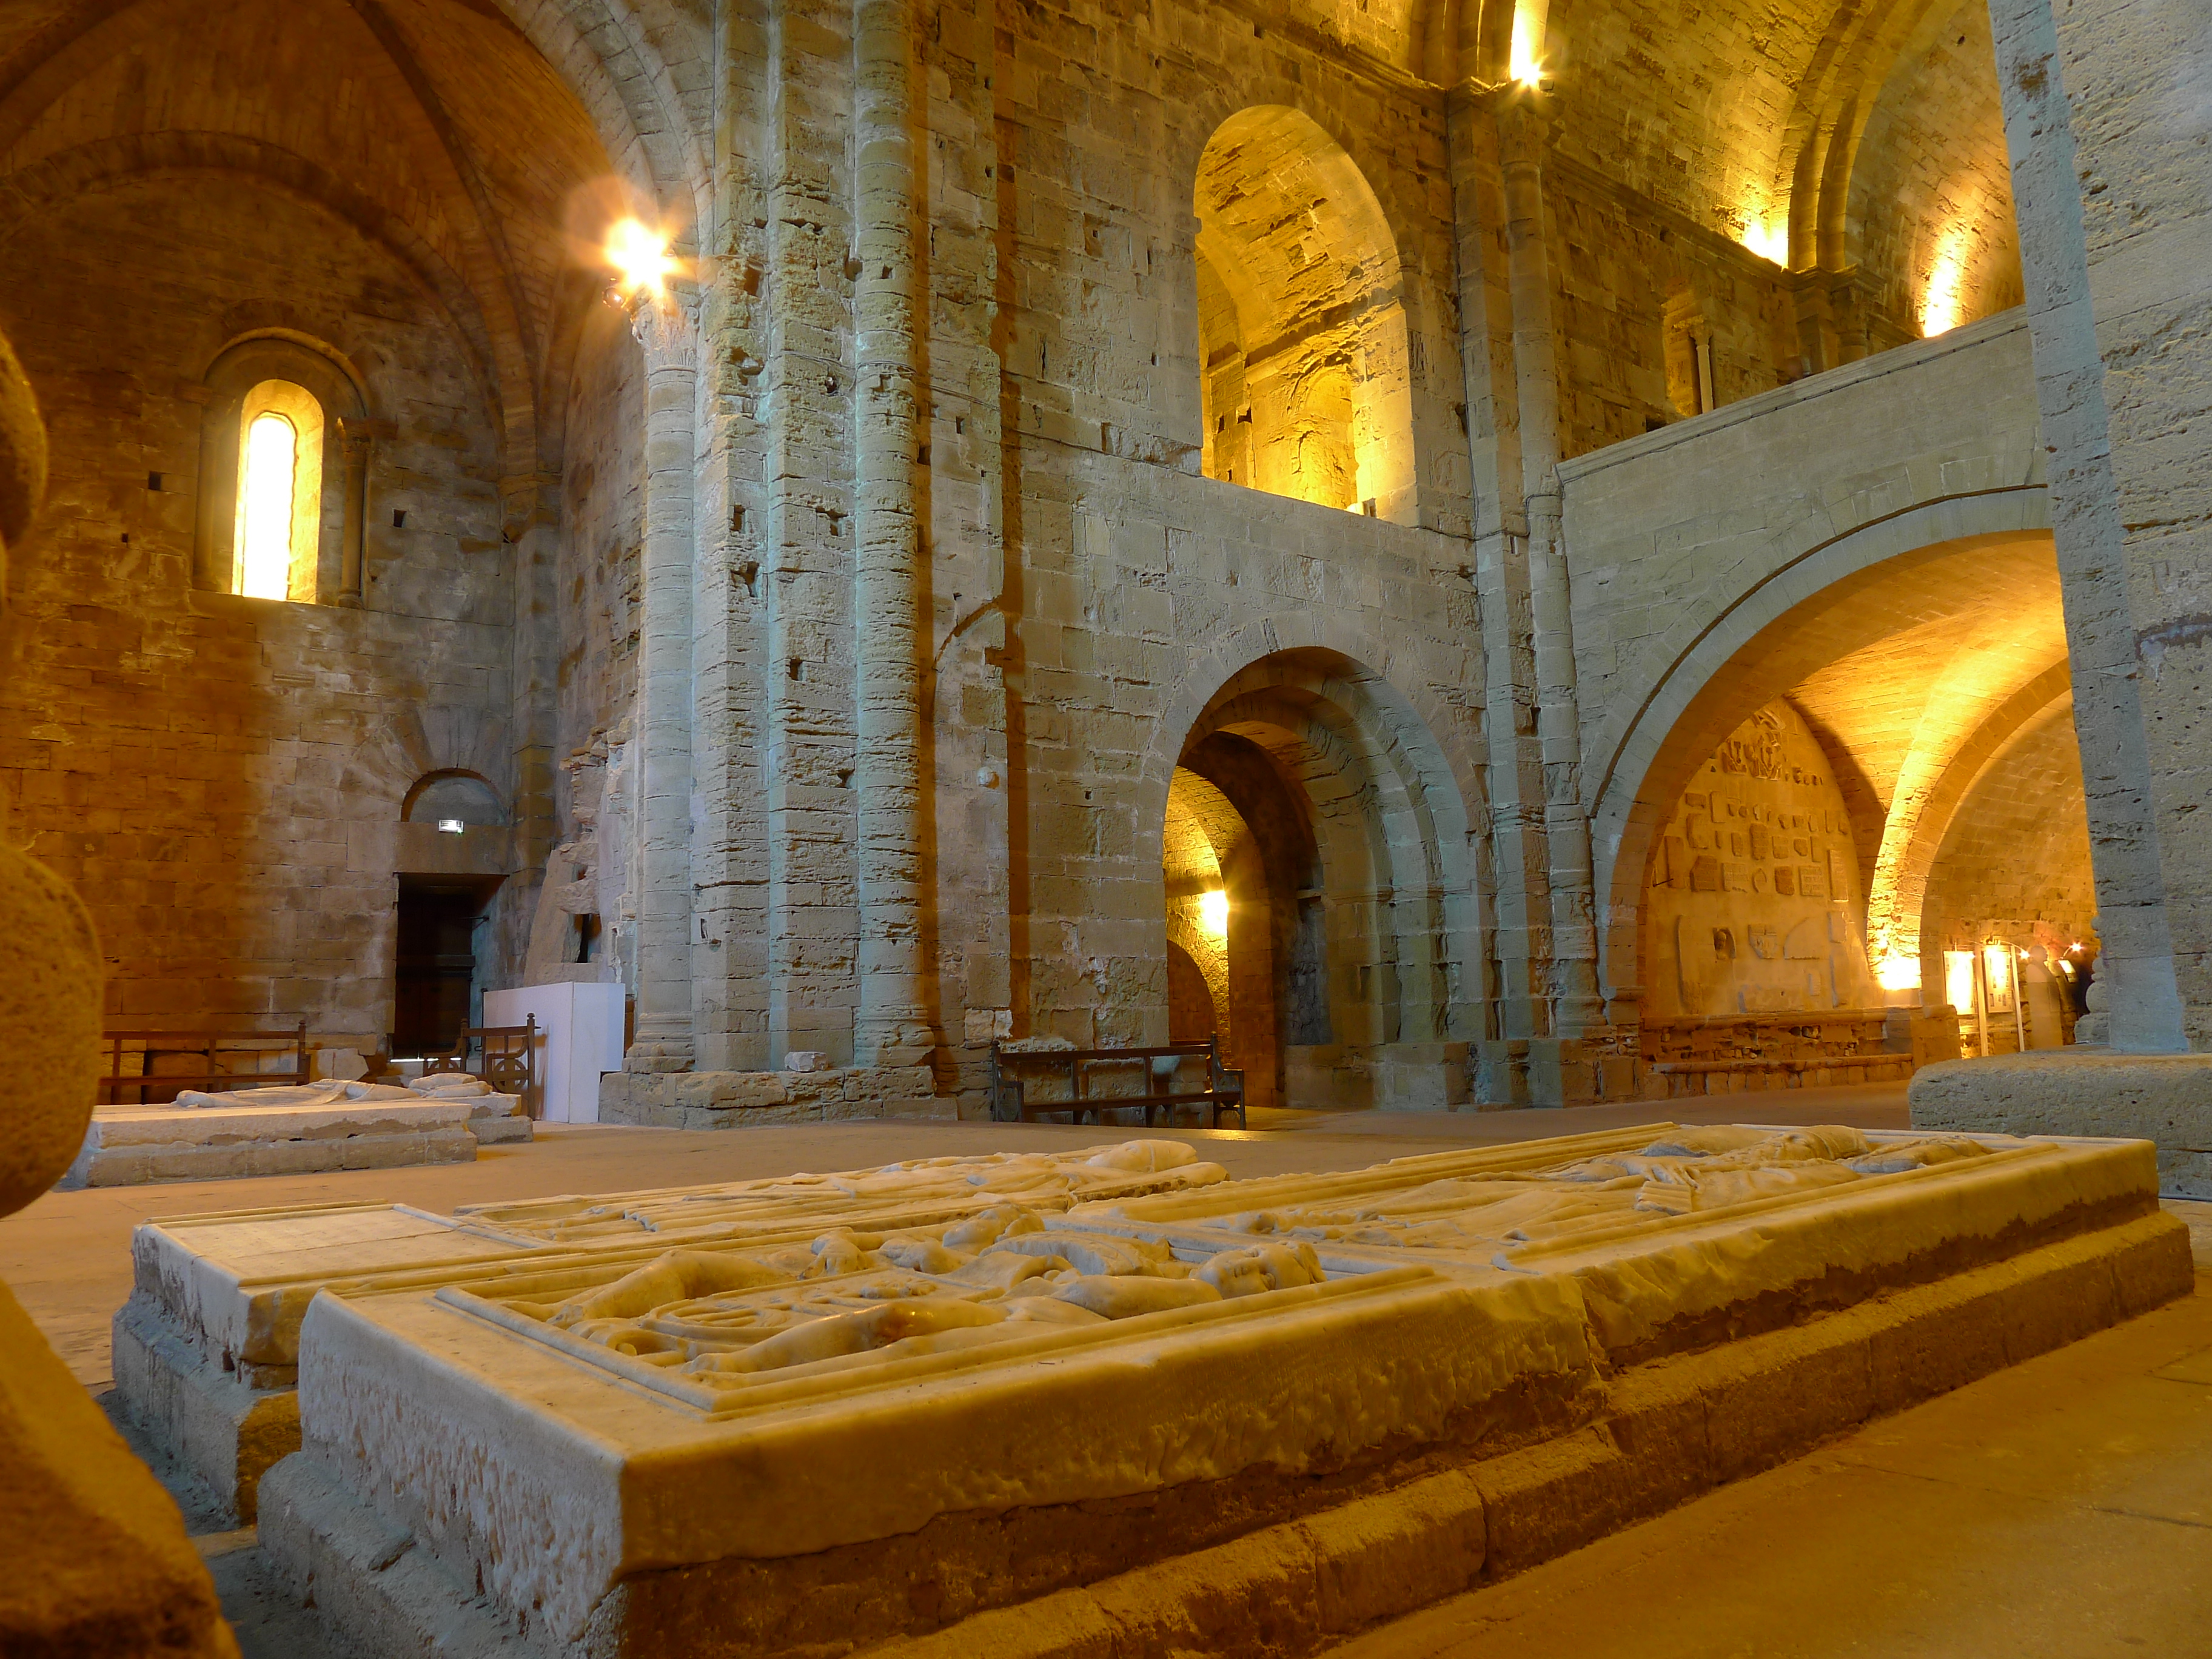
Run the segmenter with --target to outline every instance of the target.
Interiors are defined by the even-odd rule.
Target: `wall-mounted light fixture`
[[[437,820],[436,827],[439,832],[456,835],[464,833],[465,826],[463,821],[456,818],[443,818]]]
[[[1224,890],[1215,890],[1200,895],[1200,912],[1202,923],[1209,933],[1218,937],[1225,936],[1229,911],[1229,897]]]

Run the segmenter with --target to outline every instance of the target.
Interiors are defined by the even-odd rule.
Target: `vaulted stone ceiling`
[[[1914,306],[1930,286],[1952,300],[1932,320],[1945,325],[2019,301],[2007,156],[1984,0],[1781,0],[1780,3],[1690,4],[1687,0],[1291,0],[1279,9],[1284,26],[1338,43],[1403,73],[1437,84],[1508,80],[1516,11],[1537,39],[1564,154],[1796,269],[1843,270],[1869,260],[1911,270]]]
[[[515,472],[532,471],[548,441],[577,321],[596,296],[600,279],[574,257],[577,191],[612,178],[685,222],[695,217],[704,174],[693,99],[680,92],[645,10],[611,14],[593,0],[532,5],[495,0],[247,0],[216,8],[191,0],[26,0],[0,12],[0,229],[107,183],[173,171],[228,170],[314,201],[392,250],[440,301],[468,343]],[[688,20],[672,17],[661,34],[685,52],[704,49]]]

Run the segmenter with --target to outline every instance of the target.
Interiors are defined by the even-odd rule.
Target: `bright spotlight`
[[[1876,981],[1883,991],[1902,991],[1919,988],[1921,982],[1921,966],[1917,959],[1899,955],[1893,955],[1883,958],[1876,966]]]
[[[1225,891],[1218,890],[1201,894],[1200,897],[1200,911],[1202,922],[1208,932],[1217,936],[1225,935],[1229,913],[1229,897]]]
[[[1546,20],[1539,0],[1519,0],[1514,13],[1510,51],[1509,74],[1514,82],[1525,87],[1540,84],[1544,73],[1540,51]]]
[[[669,252],[667,238],[633,216],[618,221],[609,231],[604,250],[606,261],[620,273],[617,283],[626,296],[645,292],[659,295],[677,263]]]

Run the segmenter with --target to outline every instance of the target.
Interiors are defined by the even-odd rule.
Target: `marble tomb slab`
[[[1039,1210],[1011,1195],[951,1222],[792,1230],[787,1243],[689,1236],[659,1251],[552,1252],[435,1286],[334,1288],[312,1303],[298,1334],[302,1452],[269,1475],[263,1534],[286,1570],[368,1607],[378,1591],[345,1566],[378,1538],[402,1538],[498,1640],[536,1653],[775,1652],[821,1641],[906,1640],[959,1620],[1158,1566],[1450,1468],[1480,1473],[1593,1434],[1616,1462],[1633,1403],[1706,1370],[1710,1379],[1640,1431],[1658,1448],[1613,1506],[1550,1499],[1552,1536],[1760,1465],[1843,1426],[2184,1292],[2192,1280],[2185,1228],[2157,1210],[2154,1154],[2147,1144],[1657,1125],[1482,1151],[1428,1154],[1346,1174],[1225,1182]],[[1708,1418],[1775,1382],[1723,1456]]]
[[[113,1322],[116,1383],[126,1410],[199,1475],[241,1520],[252,1518],[259,1471],[297,1446],[296,1346],[301,1319],[319,1291],[331,1285],[362,1292],[434,1288],[471,1274],[537,1273],[582,1261],[610,1271],[686,1242],[804,1243],[830,1225],[893,1228],[947,1222],[1002,1202],[1011,1191],[1039,1210],[1221,1181],[1226,1173],[1180,1142],[1148,1140],[1054,1153],[992,1154],[921,1160],[881,1169],[467,1206],[447,1217],[393,1203],[348,1203],[181,1216],[140,1224],[133,1237],[133,1293]]]
[[[371,1099],[322,1105],[104,1106],[95,1109],[77,1159],[57,1186],[64,1189],[471,1161],[479,1143],[470,1129],[473,1102],[441,1102],[415,1098]]]

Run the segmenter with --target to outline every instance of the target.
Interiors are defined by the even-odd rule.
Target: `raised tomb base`
[[[892,1117],[954,1119],[957,1115],[955,1100],[938,1096],[930,1066],[848,1067],[805,1071],[651,1073],[611,1072],[601,1075],[598,1119],[603,1122],[660,1127],[714,1129]]]
[[[373,1099],[319,1106],[250,1105],[219,1107],[114,1106],[96,1109],[78,1157],[57,1187],[61,1189],[385,1168],[473,1160],[481,1143],[530,1139],[531,1121],[517,1113],[518,1097],[495,1094],[457,1101]]]
[[[1300,1650],[1572,1547],[1881,1415],[2185,1294],[2193,1280],[2185,1227],[2157,1208],[2154,1153],[2143,1143],[1658,1126],[1400,1159],[1358,1172],[1229,1182],[1178,1142],[923,1162],[875,1171],[481,1208],[443,1218],[374,1206],[160,1223],[140,1230],[131,1322],[162,1377],[195,1363],[293,1401],[300,1449],[258,1478],[262,1540],[300,1594],[366,1652],[592,1656],[853,1651],[1060,1655]],[[118,1364],[132,1408],[158,1386]]]
[[[1907,1097],[1915,1127],[1972,1133],[2137,1138],[2154,1144],[2160,1190],[2169,1196],[2212,1200],[2212,1054],[2133,1055],[2097,1048],[2078,1047],[1953,1061],[1923,1068],[1914,1076]]]
[[[466,1105],[377,1102],[371,1109],[253,1107],[228,1110],[136,1107],[100,1108],[95,1112],[79,1156],[58,1186],[61,1189],[390,1167],[474,1159],[479,1142],[469,1129]]]

